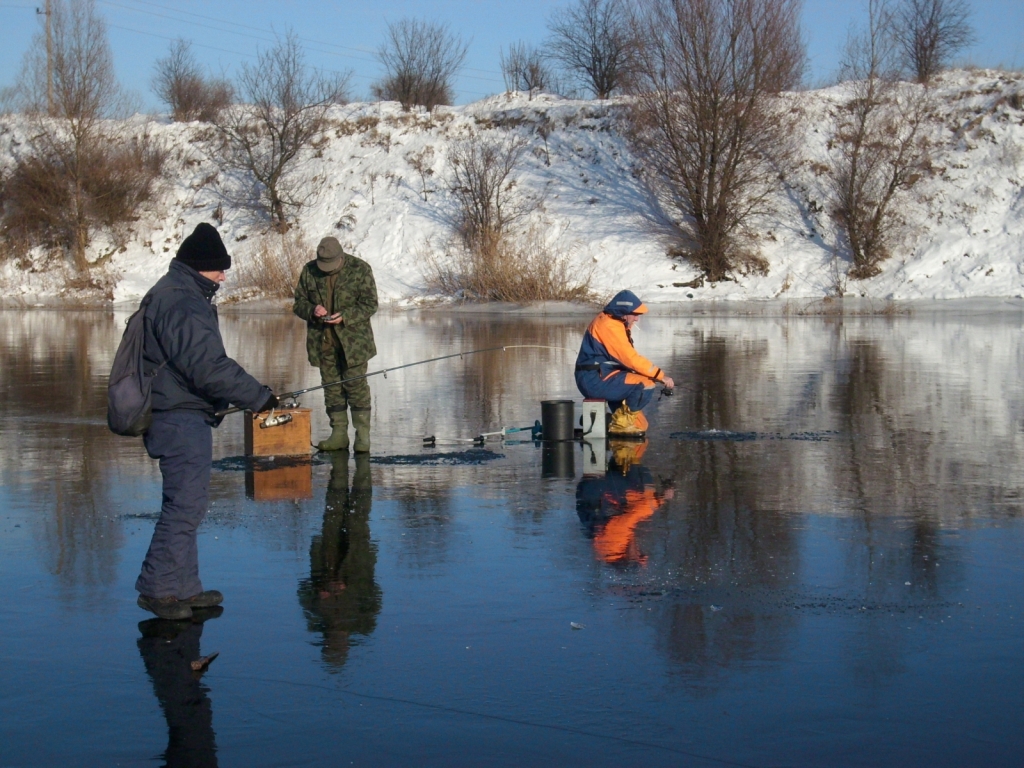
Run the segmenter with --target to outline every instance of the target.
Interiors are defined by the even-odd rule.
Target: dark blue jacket
[[[208,414],[210,424],[218,423],[213,414],[232,405],[257,411],[270,398],[271,390],[261,384],[226,354],[219,330],[217,312],[211,301],[219,286],[179,260],[172,260],[168,271],[146,295],[151,298],[145,313],[146,329],[144,360],[147,372],[163,364],[152,385],[153,411],[180,409],[200,410]]]

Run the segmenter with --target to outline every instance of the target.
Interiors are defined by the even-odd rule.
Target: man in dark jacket
[[[145,315],[144,363],[147,372],[156,371],[152,389],[152,423],[143,439],[149,456],[159,460],[163,481],[163,501],[160,515],[136,585],[139,606],[165,619],[189,619],[193,608],[210,607],[223,601],[221,592],[204,590],[198,574],[197,528],[207,513],[212,456],[212,427],[220,424],[216,412],[232,405],[259,412],[276,406],[278,398],[225,353],[212,300],[232,261],[215,227],[202,222],[182,243],[167,272],[148,293],[150,299]]]
[[[365,261],[344,252],[336,237],[324,237],[318,245],[316,259],[305,265],[295,290],[293,312],[307,322],[307,353],[310,364],[320,369],[324,385],[366,375],[368,361],[377,354],[370,319],[378,307],[378,298],[371,267]],[[349,450],[347,410],[351,409],[355,433],[354,451],[358,453],[370,451],[371,392],[366,378],[324,388],[325,407],[332,426],[331,436],[316,446],[323,451]]]

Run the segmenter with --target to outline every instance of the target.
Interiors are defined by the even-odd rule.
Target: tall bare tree
[[[115,76],[104,20],[96,12],[94,0],[55,0],[51,9],[51,45],[47,62],[47,42],[41,33],[34,38],[14,89],[18,106],[35,120],[30,153],[19,159],[5,185],[3,199],[4,231],[66,250],[76,270],[83,275],[90,271],[86,254],[92,226],[115,227],[130,218],[140,204],[148,198],[162,160],[145,135],[132,137],[104,122],[104,118],[123,114],[128,107]]]
[[[855,280],[880,274],[880,264],[889,257],[899,223],[899,201],[901,194],[916,182],[927,165],[928,146],[922,131],[928,108],[927,94],[922,88],[899,82],[897,21],[887,0],[869,0],[868,27],[863,33],[852,36],[847,45],[842,71],[852,90],[849,100],[837,111],[832,138],[834,149],[830,178],[834,196],[833,214],[843,234],[852,262],[848,275]]]
[[[239,171],[252,182],[247,200],[268,217],[275,228],[283,232],[290,228],[289,215],[310,201],[319,190],[309,179],[298,178],[302,162],[313,150],[314,145],[325,138],[327,112],[333,104],[345,103],[350,73],[332,74],[306,68],[304,54],[295,33],[289,32],[272,47],[259,52],[255,65],[244,64],[237,81],[245,103],[222,111],[214,122],[219,134],[218,162],[227,169]]]
[[[672,252],[689,258],[711,282],[727,279],[735,269],[764,268],[764,260],[750,250],[745,234],[750,218],[768,210],[767,198],[778,185],[779,168],[789,152],[790,119],[775,96],[800,82],[806,58],[798,24],[800,0],[641,0],[637,25],[639,41],[630,115],[632,142],[646,169],[646,176],[675,241]]]
[[[895,14],[894,32],[906,65],[920,83],[927,83],[948,64],[955,54],[975,41],[975,33],[969,22],[970,8],[968,0],[903,0]]]
[[[403,19],[388,25],[385,40],[378,50],[377,57],[385,71],[383,78],[372,86],[373,95],[378,99],[399,101],[405,111],[419,105],[431,112],[436,106],[452,104],[454,97],[453,79],[462,66],[468,51],[468,44],[446,25],[414,19]]]
[[[232,104],[233,90],[229,82],[205,76],[191,50],[191,42],[179,38],[172,42],[167,56],[157,61],[152,82],[154,93],[170,107],[173,119],[177,121],[195,121],[212,122],[221,110]]]
[[[574,6],[554,12],[549,24],[550,36],[547,45],[551,56],[563,66],[565,70],[593,92],[596,98],[605,99],[624,87],[632,65],[635,43],[624,0],[578,0]]]

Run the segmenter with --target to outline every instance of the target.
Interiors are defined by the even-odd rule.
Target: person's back
[[[631,329],[647,309],[635,294],[627,290],[619,292],[590,324],[583,338],[575,369],[577,387],[584,397],[607,400],[613,412],[608,432],[622,436],[642,436],[647,431],[647,421],[641,411],[650,400],[656,383],[661,382],[670,389],[675,383],[658,367],[634,350]]]
[[[146,311],[145,363],[151,370],[159,368],[152,388],[153,420],[143,439],[149,456],[159,460],[164,487],[161,513],[136,584],[139,606],[165,619],[190,619],[193,609],[208,608],[221,603],[221,593],[204,589],[199,578],[197,528],[207,513],[212,455],[212,427],[220,423],[216,412],[231,404],[258,412],[277,405],[277,397],[225,353],[212,300],[232,261],[214,227],[204,223],[184,240],[166,274],[149,292],[150,301]]]

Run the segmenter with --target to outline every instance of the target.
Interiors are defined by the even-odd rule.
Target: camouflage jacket
[[[344,264],[335,274],[333,301],[326,295],[329,275],[318,268],[315,259],[304,266],[295,290],[293,312],[307,323],[307,353],[310,364],[319,367],[325,334],[335,332],[343,348],[347,367],[364,363],[377,354],[370,319],[378,307],[378,297],[371,267],[365,261],[346,253]],[[344,322],[329,326],[313,316],[317,304],[341,314]]]

